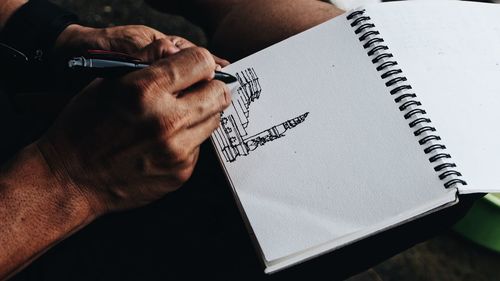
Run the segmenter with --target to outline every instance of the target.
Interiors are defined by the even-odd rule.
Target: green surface
[[[489,194],[477,201],[469,212],[455,227],[456,230],[465,237],[473,241],[478,244],[496,252],[500,252],[500,194]]]

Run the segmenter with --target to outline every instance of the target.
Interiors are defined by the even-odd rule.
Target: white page
[[[452,1],[448,2],[419,3],[413,2],[380,4],[368,7],[367,11],[403,70],[419,99],[428,113],[449,151],[468,185],[458,187],[464,193],[485,191],[486,192],[500,192],[500,184],[497,179],[497,174],[500,170],[500,124],[500,5],[490,4]]]
[[[220,128],[213,136],[217,151],[266,261],[283,259],[306,249],[328,243],[328,247],[333,248],[454,200],[456,190],[445,190],[395,105],[344,16],[333,20],[230,65],[223,70],[235,74],[253,67],[262,90],[260,97],[252,102],[246,116],[243,109],[237,117],[232,106],[224,114],[224,118],[233,113],[238,124],[249,122],[246,128],[240,125],[232,130],[248,137],[305,113],[309,113],[303,122],[285,132],[284,136],[248,152],[240,147],[240,155],[232,162],[227,162],[221,147],[223,133]],[[233,90],[233,104],[238,108],[238,94]]]

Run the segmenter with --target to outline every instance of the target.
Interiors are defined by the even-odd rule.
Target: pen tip
[[[236,77],[228,73],[223,72],[219,71],[215,71],[215,74],[214,79],[220,80],[221,81],[227,84],[233,83],[238,81]]]
[[[231,75],[229,75],[226,81],[226,83],[232,83],[237,82],[237,78]]]

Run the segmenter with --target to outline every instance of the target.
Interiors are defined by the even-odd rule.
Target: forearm
[[[313,0],[263,0],[243,1],[238,4],[233,5],[226,15],[220,19],[212,39],[212,46],[217,54],[219,54],[232,61],[239,59],[287,38],[339,15],[343,13],[344,11],[331,4]]]
[[[21,269],[34,259],[43,253],[55,244],[90,222],[95,217],[89,205],[81,195],[69,186],[65,186],[64,180],[53,174],[35,145],[32,144],[23,150],[13,159],[1,168],[0,175],[0,281],[5,279]]]
[[[1,31],[12,14],[29,0],[3,0],[0,4],[0,31]]]
[[[201,27],[211,36],[222,18],[236,5],[240,4],[242,2],[250,2],[246,0],[172,0],[168,1],[160,0],[146,0],[144,1],[154,8],[171,14],[178,14]]]
[[[161,0],[145,0],[149,4],[158,9],[171,13],[178,13],[201,26],[211,38],[211,44],[216,54],[220,55],[232,61],[239,59],[280,41],[332,18],[345,12],[331,4],[316,0],[196,0],[165,1]]]

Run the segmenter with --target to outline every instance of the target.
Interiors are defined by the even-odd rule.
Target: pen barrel
[[[128,66],[112,66],[114,67],[98,68],[100,67],[94,68],[89,68],[83,69],[80,71],[93,75],[94,77],[101,78],[117,78],[125,75],[129,73],[143,68],[136,68]]]
[[[127,73],[145,68],[149,66],[148,64],[144,64],[137,61],[126,61],[118,59],[100,58],[96,58],[76,57],[68,61],[68,65],[69,69],[87,75],[100,78],[116,78],[127,74]],[[214,79],[219,80],[225,83],[233,83],[238,81],[237,78],[230,74],[215,70]]]
[[[104,59],[90,59],[81,57],[70,60],[68,65],[71,70],[95,77],[102,78],[114,78],[122,76],[128,73],[148,67],[150,65],[135,62],[119,61]]]

